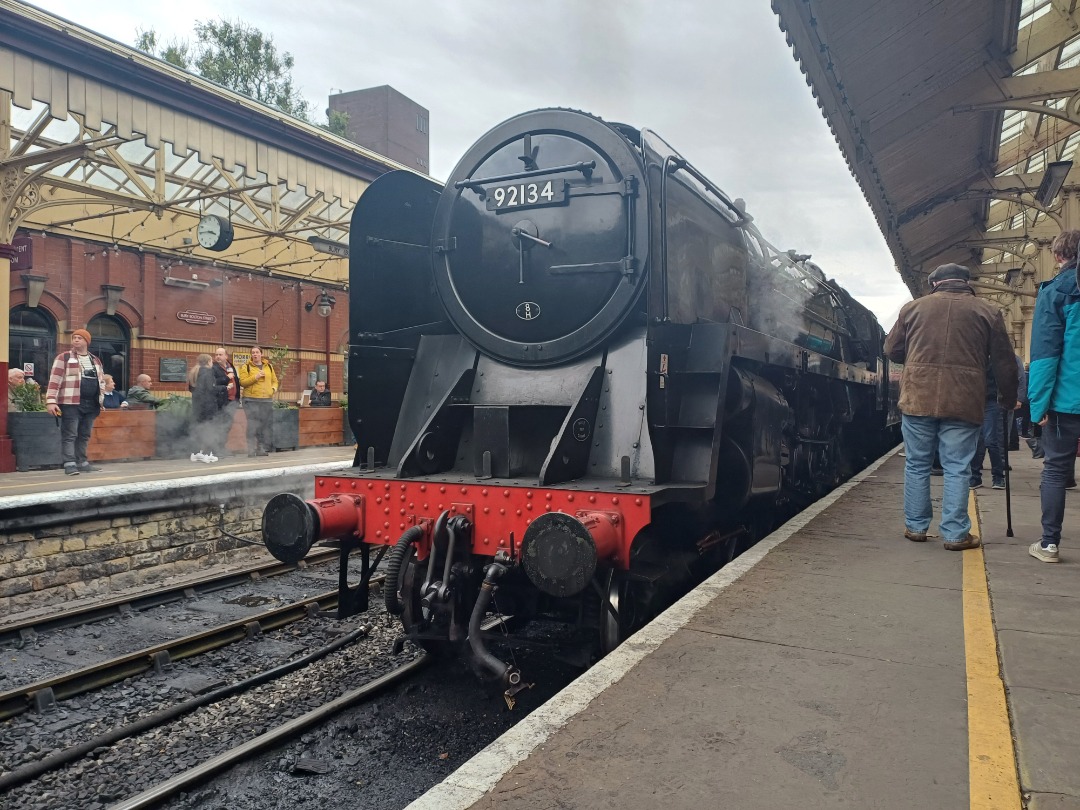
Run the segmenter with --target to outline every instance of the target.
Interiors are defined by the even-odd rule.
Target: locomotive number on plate
[[[523,320],[531,320],[540,317],[540,308],[537,303],[525,301],[519,304],[515,310],[517,317]]]
[[[560,181],[547,180],[538,182],[521,183],[490,188],[485,191],[488,209],[498,211],[529,207],[559,204],[565,202],[565,184]]]

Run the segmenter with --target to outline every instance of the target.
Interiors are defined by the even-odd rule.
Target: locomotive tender
[[[897,441],[896,371],[882,354],[883,332],[873,316],[804,256],[777,250],[760,235],[741,200],[730,198],[655,134],[565,109],[543,109],[516,116],[489,131],[462,158],[445,186],[406,171],[384,174],[362,196],[351,219],[349,416],[360,447],[351,471],[318,477],[313,501],[279,494],[266,507],[263,538],[278,559],[296,562],[322,537],[341,540],[341,615],[365,609],[369,575],[386,554],[385,602],[414,640],[431,650],[470,649],[480,669],[504,681],[508,703],[522,684],[518,670],[491,653],[486,628],[499,623],[500,634],[538,616],[566,621],[590,654],[608,652],[680,594]],[[359,549],[360,583],[348,584],[347,558]]]

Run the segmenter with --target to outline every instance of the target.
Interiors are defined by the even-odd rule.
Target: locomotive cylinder
[[[291,493],[282,493],[272,498],[263,511],[262,532],[264,543],[275,558],[286,563],[294,563],[303,559],[315,542],[321,539],[340,538],[355,536],[362,530],[364,497],[357,495],[335,493],[326,497],[306,501]]]
[[[599,562],[614,557],[619,545],[619,515],[598,512],[581,514],[576,518],[563,513],[552,512],[540,516],[530,524],[523,537],[521,553],[521,563],[530,581],[542,591],[556,597],[567,597],[580,593],[588,584]]]

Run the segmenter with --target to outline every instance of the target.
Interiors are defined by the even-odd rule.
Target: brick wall
[[[40,608],[53,608],[64,603],[90,597],[107,597],[191,574],[213,566],[268,560],[270,554],[260,545],[248,545],[226,535],[222,531],[256,542],[260,542],[262,506],[226,506],[224,515],[217,506],[205,505],[183,509],[57,525],[0,535],[0,618]]]
[[[305,388],[307,372],[330,359],[329,382],[334,393],[342,392],[343,354],[348,341],[349,294],[332,289],[336,302],[329,319],[305,310],[304,304],[314,302],[323,286],[296,279],[237,271],[190,261],[182,267],[168,264],[177,261],[129,247],[116,249],[109,245],[71,237],[21,232],[33,241],[34,273],[48,277],[39,306],[58,326],[57,351],[66,350],[70,330],[86,326],[93,317],[107,311],[102,284],[123,286],[115,316],[132,332],[128,385],[142,372],[152,376],[157,394],[187,393],[186,382],[159,383],[161,357],[185,357],[191,367],[199,353],[210,353],[222,344],[231,352],[250,348],[233,340],[233,317],[238,316],[256,320],[260,346],[288,346],[295,361],[281,389],[292,394]],[[213,285],[201,291],[169,286],[164,283],[166,273],[189,278],[195,275]],[[10,293],[12,307],[27,303],[27,288],[19,273],[12,273]],[[188,322],[177,315],[189,312],[203,312],[215,318],[210,324]]]

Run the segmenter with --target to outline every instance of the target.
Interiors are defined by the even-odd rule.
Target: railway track
[[[213,650],[266,631],[280,628],[307,617],[336,608],[339,594],[335,589],[311,599],[306,599],[184,637],[172,640],[69,672],[62,675],[22,686],[0,693],[0,722],[32,709],[44,712],[54,708],[57,702],[142,674],[152,669],[161,672],[173,662]]]
[[[329,702],[231,749],[193,768],[187,770],[113,806],[110,810],[140,810],[159,806],[160,802],[187,791],[237,764],[247,761],[256,754],[279,745],[315,726],[331,719],[341,712],[375,696],[408,678],[430,663],[430,656],[423,655],[364,685],[352,690]]]
[[[136,708],[134,721],[111,727],[105,718],[85,723],[83,733],[61,750],[11,768],[0,776],[0,789],[10,810],[36,808],[105,807],[134,795],[144,795],[135,806],[149,806],[262,750],[280,744],[306,729],[325,721],[343,707],[361,701],[408,677],[421,665],[389,656],[395,638],[390,630],[363,624],[352,629],[336,622],[334,640],[315,651],[245,679],[163,709],[149,702]],[[132,693],[132,687],[145,678],[110,687]],[[318,638],[318,622],[304,634]],[[103,727],[108,730],[96,736],[87,736]],[[407,658],[420,657],[420,653],[409,650]]]
[[[120,596],[74,608],[66,608],[56,613],[43,616],[33,616],[0,625],[0,645],[24,643],[48,632],[75,627],[134,612],[139,612],[164,605],[239,586],[254,581],[310,568],[324,562],[336,560],[340,554],[335,549],[310,553],[306,559],[296,564],[285,564],[274,560],[245,567],[225,574],[213,575],[172,587],[164,587],[145,594]]]

